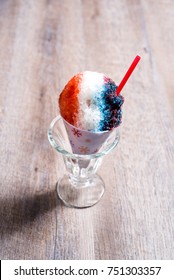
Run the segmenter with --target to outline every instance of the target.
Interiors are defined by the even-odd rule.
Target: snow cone
[[[84,71],[74,76],[66,85],[59,97],[58,103],[61,115],[63,119],[72,149],[73,153],[80,154],[90,154],[97,153],[110,135],[113,129],[120,125],[122,117],[122,110],[121,108],[124,101],[123,97],[119,94],[116,94],[117,87],[113,80],[101,73],[88,71]]]

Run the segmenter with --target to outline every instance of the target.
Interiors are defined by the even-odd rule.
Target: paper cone
[[[93,154],[98,152],[101,147],[110,135],[111,133],[111,131],[98,132],[92,132],[84,130],[79,129],[72,125],[67,122],[63,119],[65,126],[69,139],[72,148],[72,152],[76,154]]]

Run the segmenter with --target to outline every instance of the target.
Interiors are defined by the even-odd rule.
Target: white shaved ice
[[[78,117],[79,121],[78,125],[81,129],[88,130],[93,130],[93,131],[97,130],[99,123],[101,119],[101,113],[96,103],[95,105],[94,98],[96,96],[101,94],[102,88],[104,84],[104,74],[95,72],[87,71],[83,72],[83,76],[80,87],[80,91],[78,96],[79,100],[79,113]]]

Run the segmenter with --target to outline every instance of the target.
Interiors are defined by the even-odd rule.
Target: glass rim
[[[113,131],[114,134],[114,130],[117,129],[115,133],[116,135],[114,138],[113,142],[110,144],[108,148],[103,151],[92,154],[78,154],[70,152],[69,152],[65,149],[61,148],[55,141],[52,135],[52,131],[55,125],[60,119],[64,120],[62,116],[60,115],[58,115],[52,120],[48,128],[47,134],[48,138],[49,141],[52,147],[56,149],[56,151],[57,151],[63,155],[64,155],[72,159],[93,159],[101,157],[107,154],[116,147],[118,143],[120,138],[120,134],[118,128],[115,128]]]

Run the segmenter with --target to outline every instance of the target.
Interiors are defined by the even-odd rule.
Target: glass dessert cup
[[[119,132],[118,128],[114,129],[97,153],[84,155],[82,154],[77,154],[73,153],[67,133],[64,124],[62,117],[59,115],[52,121],[49,127],[48,132],[48,138],[50,143],[55,149],[58,153],[62,154],[66,169],[66,173],[57,183],[57,191],[59,198],[63,201],[66,206],[78,208],[84,208],[92,206],[98,202],[104,194],[105,186],[103,179],[96,173],[98,168],[101,164],[103,157],[113,150],[117,145],[119,141]]]

